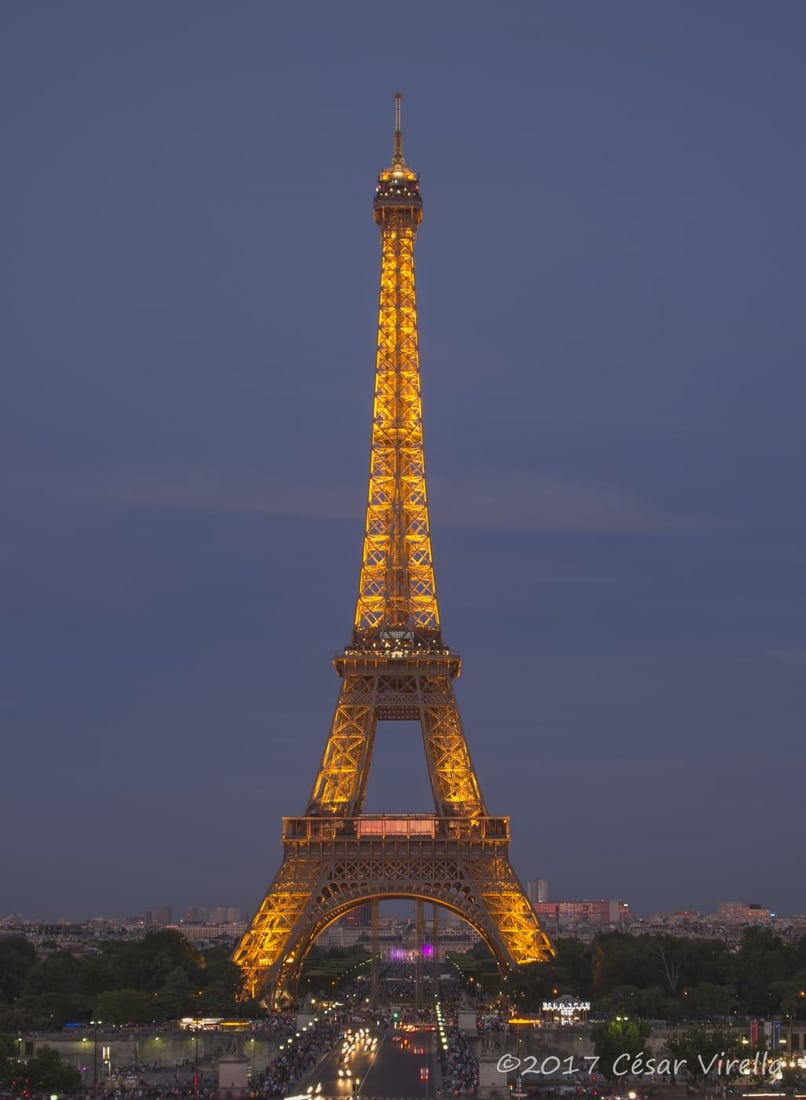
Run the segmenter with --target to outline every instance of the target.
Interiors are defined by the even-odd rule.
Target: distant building
[[[324,931],[316,941],[318,945],[327,948],[344,948],[352,946],[360,942],[366,942],[366,931],[357,927],[348,927],[340,920],[335,922]]]
[[[594,932],[612,929],[623,930],[632,923],[633,918],[627,902],[615,899],[542,902],[533,903],[537,914],[550,931],[574,933]]]
[[[219,925],[237,923],[243,921],[243,915],[241,910],[235,907],[228,907],[220,906],[209,911],[207,922],[211,925]]]
[[[246,921],[226,923],[183,924],[179,929],[183,936],[197,947],[201,948],[225,943],[229,944],[234,943],[243,935],[247,928]]]
[[[539,879],[527,882],[527,887],[526,891],[528,899],[533,905],[539,903],[544,903],[548,901],[548,885],[547,880]]]
[[[757,903],[747,903],[728,901],[721,901],[718,906],[718,917],[721,922],[727,925],[769,925],[773,915],[768,908],[763,907]]]
[[[371,925],[371,902],[365,902],[349,912],[341,919],[345,927],[360,928],[369,928]]]

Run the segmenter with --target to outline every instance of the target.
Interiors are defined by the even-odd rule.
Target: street
[[[297,1095],[344,1100],[357,1096],[361,1100],[380,1100],[384,1098],[404,1098],[414,1100],[435,1100],[439,1083],[436,1031],[422,1028],[410,1031],[388,1031],[373,1041],[368,1032],[357,1035],[356,1031],[344,1041],[340,1041],[320,1064]]]

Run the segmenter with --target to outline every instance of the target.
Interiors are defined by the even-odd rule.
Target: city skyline
[[[3,406],[3,642],[0,716],[6,752],[0,911],[133,911],[145,897],[229,897],[254,910],[279,858],[279,818],[302,813],[338,689],[329,658],[348,639],[357,581],[366,483],[378,259],[370,202],[378,169],[389,160],[392,92],[402,89],[407,160],[421,175],[425,214],[417,248],[425,432],[436,576],[447,641],[465,661],[457,689],[469,743],[491,812],[513,818],[512,860],[523,881],[540,872],[558,896],[625,897],[637,911],[661,910],[681,895],[700,911],[738,893],[802,914],[806,898],[788,853],[800,821],[806,655],[802,313],[803,149],[799,133],[806,15],[800,4],[713,3],[707,9],[580,4],[414,5],[408,29],[371,4],[279,10],[179,2],[169,8],[13,8],[2,12],[0,87],[7,117],[6,401]],[[381,730],[368,791],[368,811],[425,811],[431,802],[416,727],[400,724]]]
[[[94,921],[109,921],[124,924],[146,923],[156,926],[180,927],[187,924],[201,923],[218,924],[248,922],[252,914],[249,909],[233,905],[212,904],[208,906],[191,903],[181,906],[175,906],[167,902],[134,909],[125,916],[121,913],[116,914],[110,909],[93,913],[42,913],[0,912],[0,931],[4,922],[20,920],[32,923],[86,923]],[[600,895],[586,894],[582,892],[561,897],[547,896],[534,900],[529,890],[530,882],[526,892],[538,905],[569,905],[605,902],[623,904],[628,908],[632,918],[640,922],[661,914],[693,914],[703,917],[724,917],[729,910],[743,911],[757,909],[773,919],[784,920],[795,918],[806,920],[806,911],[786,911],[776,906],[772,898],[731,900],[719,899],[707,908],[698,908],[688,905],[684,896],[667,909],[641,910],[627,900],[612,893]],[[407,899],[381,899],[382,919],[397,918],[408,912],[414,913],[414,901]],[[446,919],[462,921],[462,918],[441,907]],[[741,923],[737,914],[731,918],[733,923]],[[740,897],[737,891],[732,897]]]

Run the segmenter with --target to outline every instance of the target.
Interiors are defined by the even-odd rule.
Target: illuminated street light
[[[90,1023],[94,1030],[94,1048],[93,1071],[93,1096],[97,1098],[98,1090],[98,1029],[102,1022],[101,1020],[91,1020]]]

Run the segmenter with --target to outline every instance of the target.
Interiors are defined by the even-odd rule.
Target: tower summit
[[[381,236],[381,269],[368,496],[358,594],[350,644],[333,661],[342,683],[329,734],[304,818],[283,818],[283,863],[233,957],[244,976],[244,996],[263,996],[276,1005],[292,998],[303,959],[318,935],[334,920],[360,905],[384,898],[410,898],[443,906],[465,919],[485,940],[503,972],[519,964],[547,960],[554,952],[509,862],[509,818],[488,816],[464,734],[452,683],[460,669],[460,658],[443,644],[434,578],[425,474],[413,244],[423,216],[418,174],[405,164],[400,117],[401,95],[396,94],[392,164],[379,173],[372,211]],[[378,722],[419,721],[435,810],[434,814],[365,815],[363,808]]]
[[[354,622],[353,647],[440,645],[440,628],[431,547],[425,475],[414,259],[415,235],[423,216],[418,174],[404,164],[400,123],[400,94],[395,95],[396,123],[392,164],[379,174],[373,206],[375,221],[381,231],[381,272],[369,484],[362,562]]]

